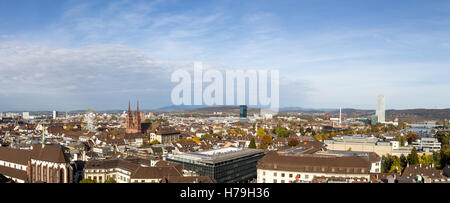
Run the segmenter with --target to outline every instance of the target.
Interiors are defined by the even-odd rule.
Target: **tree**
[[[428,165],[427,166],[432,164],[433,163],[433,159],[432,156],[428,155],[426,155],[424,154],[420,159],[420,163],[424,165]]]
[[[252,138],[249,144],[248,148],[255,149],[256,149],[256,145],[255,140],[256,139]]]
[[[199,137],[195,137],[191,139],[193,140],[193,141],[198,144],[200,143],[200,138]]]
[[[412,132],[408,132],[406,136],[406,140],[407,140],[409,144],[411,144],[420,138],[418,137],[417,133]]]
[[[393,161],[392,156],[393,155],[387,154],[385,157],[383,154],[382,159],[382,172],[385,173],[389,172],[391,170]]]
[[[440,169],[441,167],[441,153],[439,152],[434,151],[432,156],[433,158],[433,163],[435,166],[435,168]]]
[[[71,125],[67,125],[65,128],[66,131],[73,131],[73,126]]]
[[[87,179],[83,179],[78,183],[96,183],[96,181],[89,178]]]
[[[288,141],[288,145],[291,147],[294,147],[298,145],[299,143],[300,142],[296,139],[291,139]]]
[[[276,128],[272,131],[276,134],[277,134],[278,137],[284,138],[289,137],[290,132],[285,128],[281,127],[278,127]]]
[[[419,157],[417,153],[417,150],[414,146],[413,149],[412,148],[410,155],[409,153],[407,160],[408,158],[408,163],[412,165],[416,165],[419,164]]]
[[[401,147],[405,146],[405,142],[406,142],[405,138],[402,136],[397,136],[397,138],[399,141],[399,143]]]
[[[104,184],[105,183],[117,183],[115,179],[111,177],[109,179],[105,180]]]
[[[408,162],[406,157],[403,153],[400,157],[401,166],[404,168],[407,166]]]
[[[158,140],[152,140],[150,143],[150,145],[160,144]]]
[[[263,136],[267,134],[264,130],[265,129],[259,128],[258,127],[257,134],[259,136]]]
[[[400,159],[396,156],[391,157],[393,158],[391,167],[389,171],[391,174],[392,172],[401,173],[403,171],[403,167],[402,167]]]
[[[268,149],[268,147],[271,143],[272,145],[272,138],[271,136],[266,134],[267,135],[262,136],[261,142],[259,146],[257,147],[260,149]]]

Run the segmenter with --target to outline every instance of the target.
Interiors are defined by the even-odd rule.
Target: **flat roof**
[[[230,147],[226,147],[226,148],[215,149],[206,151],[196,152],[187,152],[179,154],[171,154],[167,157],[171,159],[182,160],[190,160],[199,162],[210,163],[215,163],[230,160],[239,158],[260,153],[264,152],[262,150],[243,148]]]

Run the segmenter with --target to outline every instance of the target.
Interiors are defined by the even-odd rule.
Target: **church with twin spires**
[[[131,134],[142,133],[141,121],[143,120],[143,114],[139,112],[139,102],[137,102],[137,108],[135,112],[133,114],[131,111],[131,107],[129,102],[129,105],[126,118],[126,132],[127,134]]]

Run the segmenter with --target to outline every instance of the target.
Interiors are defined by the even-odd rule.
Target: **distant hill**
[[[169,109],[168,112],[183,113],[189,113],[208,114],[212,114],[215,112],[221,112],[225,114],[239,114],[240,110],[240,106],[210,106],[206,107],[198,106],[191,106],[187,108],[186,107],[176,108],[162,108],[165,109]],[[260,112],[260,108],[252,108],[248,107],[247,112],[249,115]]]
[[[399,118],[410,118],[416,120],[437,120],[450,119],[450,109],[412,109],[408,110],[387,110],[386,113],[388,119]]]

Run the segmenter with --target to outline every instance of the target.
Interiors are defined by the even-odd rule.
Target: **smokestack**
[[[342,109],[340,106],[340,111],[339,120],[339,124],[343,123],[342,122]]]

